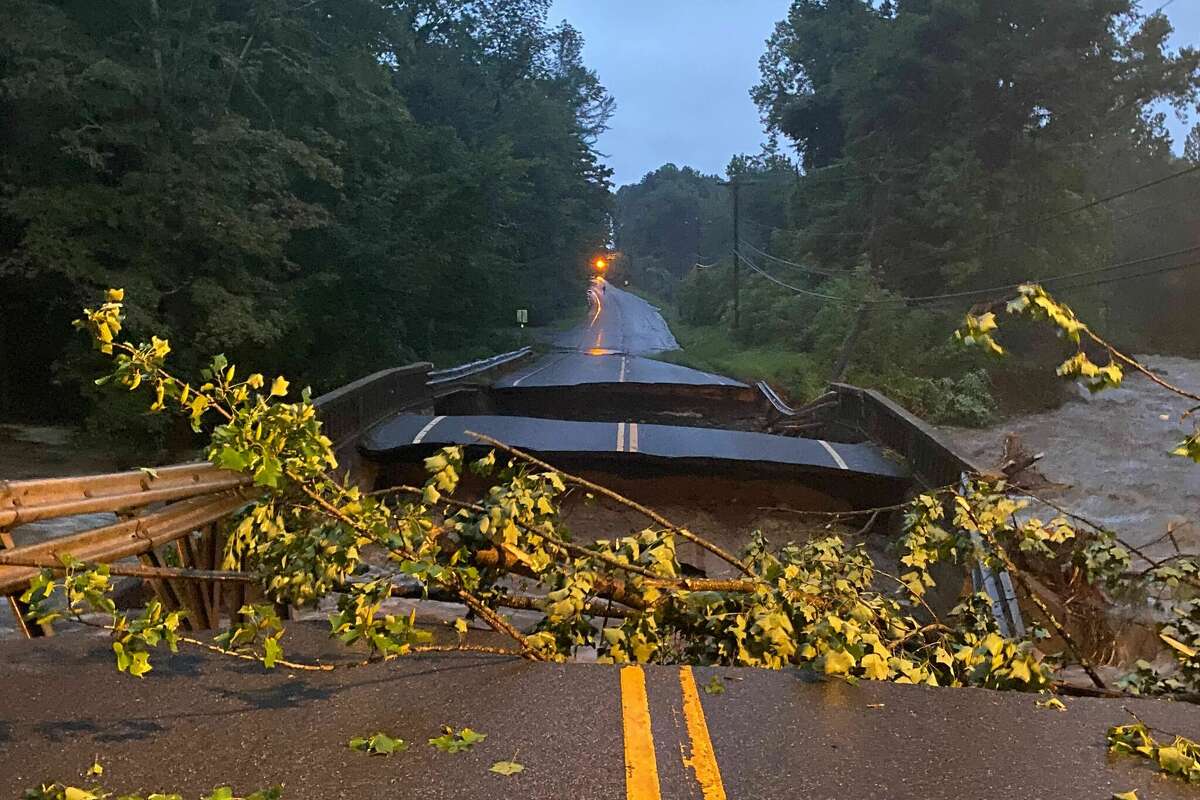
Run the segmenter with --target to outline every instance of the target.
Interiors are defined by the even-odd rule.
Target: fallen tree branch
[[[509,636],[518,642],[526,656],[534,660],[543,660],[529,644],[525,636],[500,615],[490,609],[476,597],[460,585],[444,582],[442,584],[462,599],[465,604],[496,631]],[[362,525],[351,519],[289,471],[288,477],[312,500],[328,515],[362,534],[373,538],[370,531],[364,530]],[[415,554],[402,550],[395,550],[389,547],[389,551],[394,552],[407,560],[417,561]]]
[[[557,469],[551,465],[489,436],[471,431],[466,431],[467,434],[538,467],[558,474],[564,479],[604,496],[645,516],[663,528],[678,534],[683,538],[712,553],[735,567],[748,576],[753,574],[749,567],[735,556],[714,543],[684,528],[673,523],[653,510],[623,496],[616,492],[586,479]]]
[[[675,579],[664,577],[638,565],[622,561],[606,553],[592,550],[580,545],[563,540],[546,531],[531,526],[516,518],[511,518],[513,523],[530,533],[543,538],[555,546],[581,556],[595,558],[617,569],[641,575],[653,580],[665,582],[675,582]],[[480,504],[443,497],[438,502],[483,514],[488,510]],[[372,492],[373,495],[385,494],[390,492],[399,491],[420,496],[424,490],[413,486],[399,485],[388,489]]]

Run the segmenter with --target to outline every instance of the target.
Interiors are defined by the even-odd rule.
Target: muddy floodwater
[[[1043,493],[1080,514],[1111,529],[1136,546],[1158,541],[1169,528],[1183,551],[1200,551],[1200,530],[1196,523],[1200,500],[1200,465],[1169,453],[1193,428],[1192,419],[1181,419],[1191,404],[1140,375],[1128,375],[1123,387],[1094,395],[1081,388],[1075,397],[1058,409],[1005,421],[984,430],[945,428],[953,443],[984,467],[1000,463],[1004,439],[1009,432],[1018,435],[1025,451],[1045,454],[1036,467],[1050,481],[1060,485]],[[1138,356],[1167,382],[1191,391],[1200,390],[1200,361],[1166,356]],[[1170,541],[1159,541],[1148,550],[1153,555],[1165,555],[1175,551]]]

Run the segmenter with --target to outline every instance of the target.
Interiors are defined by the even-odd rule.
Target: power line
[[[763,231],[785,233],[804,234],[815,237],[857,237],[862,238],[868,236],[870,231],[855,231],[813,232],[807,229],[789,228],[769,225],[752,219],[748,219],[743,216],[742,222],[747,223]]]
[[[1200,170],[1200,162],[1179,171],[1150,181],[1094,200],[1079,206],[1042,216],[981,237],[975,242],[963,246],[964,249],[989,240],[1000,237],[1024,228],[1034,226],[1063,217],[1073,215],[1182,177]],[[765,224],[752,219],[742,220],[765,231],[785,233],[806,234],[816,237],[827,236],[867,236],[870,232],[836,232],[814,233],[805,229],[779,227]],[[1125,220],[1134,214],[1113,220],[1115,222]]]
[[[985,243],[1016,232],[1028,227],[1040,226],[1046,222],[1076,214],[1191,174],[1200,171],[1200,162],[1177,172],[1096,199],[1082,205],[1045,215],[1000,231],[984,235],[944,255],[964,255],[972,252]],[[907,277],[919,277],[936,273],[942,270],[943,266],[936,266],[921,271],[910,273]],[[820,268],[808,267],[765,254],[769,258],[794,267],[816,271]],[[856,263],[828,273],[820,272],[817,274],[844,274],[856,268]],[[794,233],[805,233],[797,229],[772,228],[776,231]],[[753,248],[761,254],[761,250]]]
[[[780,280],[764,270],[739,252],[735,252],[735,256],[743,263],[753,271],[761,275],[772,282],[795,293],[821,299],[844,303],[850,303],[854,302],[843,298],[797,287]]]
[[[984,241],[1002,236],[1031,225],[1040,225],[1045,222],[1076,214],[1133,194],[1196,172],[1200,170],[1200,162],[1177,172],[1153,180],[1097,199],[1083,205],[1044,216],[1027,223],[999,231],[985,237]]]
[[[800,264],[774,256],[758,248],[744,239],[738,242],[761,256],[784,265],[800,269],[815,274],[827,276],[835,276],[847,274],[847,270],[843,270],[827,269]]]
[[[970,296],[995,293],[1015,289],[1027,284],[1052,284],[1060,281],[1100,274],[1121,269],[1188,254],[1200,251],[1200,245],[1166,253],[1122,262],[1062,275],[1031,279],[1009,284],[980,289],[920,297],[904,298],[905,302],[918,302],[955,299],[962,299]],[[1081,288],[1095,284],[1083,284],[1066,288]],[[1135,276],[1121,276],[1121,279]],[[1169,267],[1168,270],[1178,267]]]
[[[1182,264],[1158,268],[1128,275],[1114,277],[1059,288],[1069,290],[1083,288],[1089,288],[1118,282],[1134,278],[1146,277],[1188,269],[1200,266],[1200,261],[1193,261]]]
[[[900,297],[871,301],[867,300],[857,301],[800,288],[779,280],[739,253],[738,257],[750,268],[775,283],[796,293],[851,305],[883,306],[892,305],[905,305],[913,303],[933,303],[964,299],[976,296],[994,294],[1015,289],[1023,285],[1033,283],[1045,285],[1078,278],[1091,276],[1200,251],[1200,245],[1174,251],[1061,275],[1038,278],[980,289],[913,297]],[[1157,275],[1200,265],[1199,261],[1180,265],[1175,265],[1063,287],[1067,289],[1087,288],[1135,278]]]

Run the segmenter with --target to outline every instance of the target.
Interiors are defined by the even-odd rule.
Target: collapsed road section
[[[408,790],[430,797],[493,797],[505,788],[527,797],[725,798],[780,795],[925,797],[956,796],[966,781],[986,794],[1017,788],[1037,796],[1056,760],[1080,745],[1077,731],[1057,748],[1025,747],[1031,699],[965,691],[947,698],[916,687],[813,682],[794,673],[715,668],[562,666],[468,653],[434,653],[332,673],[294,669],[265,674],[254,666],[186,652],[160,661],[149,678],[127,690],[104,638],[83,635],[7,644],[0,673],[0,791],[13,795],[48,775],[66,775],[99,754],[108,759],[109,774],[132,785],[169,784],[190,792],[228,781],[289,783],[299,796],[350,797],[402,782]],[[974,469],[911,415],[872,392],[836,385],[813,405],[797,410],[764,388],[652,361],[640,353],[571,351],[536,355],[526,349],[430,376],[429,364],[383,371],[319,399],[317,407],[352,479],[376,490],[423,478],[422,459],[448,444],[484,449],[479,433],[577,471],[735,551],[761,532],[777,544],[839,530],[864,539],[873,560],[885,563],[891,519],[855,516],[847,527],[835,515],[902,500],[925,486],[943,485]],[[249,576],[218,570],[222,521],[253,500],[253,490],[217,476],[176,496],[170,470],[49,482],[15,482],[0,488],[0,511],[8,515],[7,558],[59,555],[78,545],[128,575],[146,574],[161,601],[192,610],[199,628],[224,626],[253,595]],[[449,773],[423,753],[406,760],[358,761],[303,722],[315,714],[328,722],[319,733],[343,741],[376,729],[473,725],[504,744],[500,750],[463,756]],[[626,536],[644,529],[645,518],[594,502],[586,492],[568,492],[560,518],[579,542]],[[1054,781],[1054,797],[1072,798],[1149,785],[1145,776],[1126,765],[1109,765],[1095,747],[1086,750],[1086,780]],[[52,542],[37,541],[23,520],[69,517],[78,510],[121,514],[120,521]],[[455,647],[444,609],[421,597],[386,600],[386,611],[410,610],[442,646]],[[690,541],[680,546],[679,563],[687,576],[729,581],[739,574]],[[294,622],[290,640],[326,665],[348,658],[305,622]],[[520,757],[527,770],[504,786],[482,769],[483,780],[463,779],[463,764]],[[946,754],[949,783],[912,770],[932,753]],[[1180,714],[1166,704],[1145,702],[1137,713],[1177,728]],[[589,331],[578,338],[637,345],[639,324],[626,331]],[[183,517],[192,506],[223,509],[193,528],[159,522]],[[6,589],[15,595],[31,574],[30,567],[0,566]],[[893,759],[858,757],[853,777],[837,767],[842,752],[900,753]],[[592,325],[636,323],[629,303],[623,316],[597,314]],[[1105,721],[1121,712],[1098,702],[1083,712]],[[523,627],[540,618],[535,606],[510,617]],[[501,644],[490,631],[471,629],[470,642]],[[985,725],[994,744],[981,750],[972,732]],[[697,692],[698,683],[728,685],[724,695]],[[1006,772],[1013,752],[1019,752],[1028,770]],[[205,759],[172,758],[204,744]],[[1004,582],[985,575],[977,579],[997,592]],[[134,553],[142,566],[119,561]]]

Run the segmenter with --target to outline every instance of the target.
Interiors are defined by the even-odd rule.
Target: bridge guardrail
[[[533,347],[527,346],[520,349],[450,368],[431,371],[428,376],[429,385],[436,386],[450,383],[480,374],[502,366],[510,364],[528,357],[533,353]]]
[[[837,424],[857,430],[870,439],[903,455],[908,461],[917,480],[933,488],[965,482],[966,476],[981,474],[984,470],[970,459],[959,453],[928,425],[879,392],[843,384],[835,384],[830,387],[839,397],[834,417]],[[990,598],[993,615],[1003,635],[1024,635],[1025,624],[1011,577],[1004,569],[994,570],[986,565],[977,565],[971,572],[971,580],[977,590],[985,591]]]
[[[254,494],[248,477],[200,462],[168,466],[157,470],[49,479],[0,482],[0,597],[6,594],[19,630],[27,636],[51,632],[48,625],[33,627],[22,617],[27,609],[16,598],[44,566],[57,564],[62,554],[89,562],[108,563],[136,555],[152,573],[172,559],[187,570],[213,570],[221,561],[223,546],[217,524],[252,501]],[[151,580],[155,592],[168,609],[186,608],[188,624],[195,629],[218,627],[223,606],[230,619],[246,600],[245,587],[230,587],[243,594],[224,597],[216,583],[199,585],[193,580]],[[115,522],[18,547],[6,529],[30,522],[106,511],[117,515]]]
[[[19,627],[27,635],[37,635],[22,619],[23,608],[16,598],[43,563],[55,563],[59,554],[70,554],[83,560],[105,563],[137,555],[150,571],[162,571],[167,549],[185,569],[165,570],[174,576],[150,581],[167,608],[186,608],[194,626],[215,627],[225,605],[232,616],[252,587],[220,587],[211,572],[221,559],[220,523],[253,499],[249,478],[201,461],[120,473],[18,481],[0,481],[0,596],[7,595]],[[365,430],[402,411],[432,403],[434,387],[475,376],[530,356],[533,348],[526,348],[436,372],[428,361],[382,370],[317,397],[313,402],[344,468],[354,469],[354,442]],[[113,523],[18,547],[7,530],[30,522],[100,512],[116,513],[119,518]],[[232,591],[242,591],[244,596],[221,599]],[[196,570],[207,575],[175,575]],[[134,516],[134,510],[149,509]]]
[[[778,413],[786,417],[795,416],[797,412],[785,402],[781,396],[764,380],[760,380],[754,385],[758,390]]]
[[[410,365],[382,370],[326,393],[313,401],[318,410],[326,434],[338,448],[367,429],[404,409],[429,401],[428,378],[433,364],[426,362],[420,362]]]
[[[984,472],[983,468],[958,452],[927,424],[879,392],[834,382],[829,388],[838,396],[832,419],[835,424],[859,432],[866,437],[904,456],[909,462],[914,475],[930,487],[946,486],[957,483],[963,473],[976,474]]]

